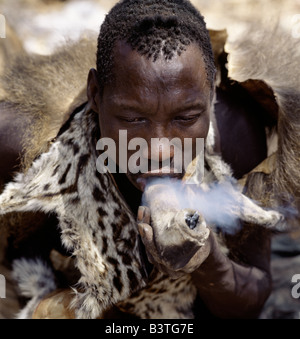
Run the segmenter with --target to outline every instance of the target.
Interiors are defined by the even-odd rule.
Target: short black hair
[[[98,39],[97,58],[97,68],[100,90],[103,91],[104,87],[113,77],[113,52],[116,42],[121,41],[126,41],[133,49],[155,61],[161,52],[166,59],[171,59],[176,53],[179,55],[192,43],[196,43],[199,47],[202,53],[206,67],[207,79],[212,89],[214,85],[215,73],[215,67],[213,53],[209,34],[203,17],[197,9],[187,0],[122,0],[113,7],[106,17],[101,27]]]

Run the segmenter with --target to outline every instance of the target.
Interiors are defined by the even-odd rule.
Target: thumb
[[[153,241],[153,231],[152,227],[148,224],[144,223],[139,223],[138,225],[138,229],[143,241],[144,242],[148,243],[152,243]]]
[[[137,220],[139,223],[143,223],[150,224],[151,219],[150,216],[150,209],[148,207],[144,206],[139,206],[137,218]]]

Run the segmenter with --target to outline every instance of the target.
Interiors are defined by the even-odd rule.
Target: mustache
[[[182,160],[182,162],[174,161],[174,159],[170,158],[171,159],[166,159],[159,161],[148,159],[147,160],[143,159],[143,166],[141,166],[141,162],[139,158],[136,162],[137,163],[131,163],[130,165],[131,171],[134,174],[142,175],[146,174],[152,175],[150,174],[155,174],[155,173],[160,175],[161,173],[168,174],[180,174],[185,172],[184,168],[184,164]]]
[[[144,190],[146,186],[150,185],[153,182],[160,179],[167,179],[171,182],[172,181],[181,181],[184,175],[185,174],[172,173],[171,171],[169,174],[163,173],[157,174],[159,173],[143,173],[132,175],[131,176],[132,179]]]

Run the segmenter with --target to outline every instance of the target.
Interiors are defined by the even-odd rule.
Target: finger
[[[151,215],[150,208],[146,206],[144,206],[144,213],[143,220],[142,222],[146,224],[150,224],[151,222]]]
[[[138,229],[141,236],[142,241],[145,246],[146,251],[149,261],[154,264],[156,262],[160,262],[160,258],[159,258],[155,244],[153,240],[153,230],[151,226],[147,224],[141,223],[139,224],[138,225]]]
[[[141,222],[139,223],[143,222],[144,214],[145,210],[145,206],[139,206],[137,216],[137,222]]]
[[[156,261],[154,259],[152,255],[149,251],[146,250],[146,254],[149,262],[154,265],[155,265]]]
[[[137,217],[137,221],[141,223],[151,224],[150,223],[150,209],[148,207],[144,206],[139,206]]]
[[[143,223],[139,223],[138,225],[138,229],[144,243],[147,245],[151,243],[153,243],[153,230],[151,226],[147,224]]]

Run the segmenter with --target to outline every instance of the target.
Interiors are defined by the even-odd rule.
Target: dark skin
[[[102,96],[100,93],[96,71],[90,70],[88,82],[88,96],[90,108],[98,113],[102,137],[109,137],[116,141],[118,150],[118,134],[120,129],[128,131],[128,140],[137,137],[145,138],[150,146],[150,138],[194,138],[206,138],[208,132],[210,119],[211,91],[206,78],[206,73],[201,52],[197,46],[192,44],[187,49],[181,56],[175,56],[172,60],[166,61],[162,58],[158,59],[155,63],[140,55],[123,42],[119,42],[115,48],[114,81],[105,86]],[[214,234],[211,231],[207,243],[189,261],[180,271],[174,269],[174,276],[190,273],[198,290],[198,294],[212,313],[218,317],[238,318],[257,317],[271,289],[270,276],[270,240],[268,236],[258,234],[249,238],[246,245],[239,249],[239,254],[243,259],[243,263],[236,263],[227,256],[223,254]],[[150,210],[144,207],[140,207],[138,215],[139,231],[149,257],[153,264],[164,271],[164,258],[158,254],[153,239],[153,230],[150,224]],[[154,175],[150,172],[142,175],[127,174],[129,181],[139,189],[143,191],[143,180],[137,179],[146,179]],[[162,146],[158,147],[152,152],[158,152],[161,160],[168,156],[172,158],[173,154],[166,155]],[[172,267],[165,270],[172,275]],[[242,238],[240,233],[235,239]],[[128,153],[128,159],[134,151]]]
[[[89,101],[95,111],[99,113],[101,136],[111,138],[117,142],[117,159],[119,159],[119,130],[126,130],[128,134],[128,140],[138,137],[143,138],[151,145],[151,138],[166,138],[170,140],[176,137],[183,142],[183,138],[193,138],[193,149],[195,149],[195,138],[206,138],[210,122],[209,111],[211,101],[209,88],[206,83],[206,74],[203,61],[197,48],[191,48],[186,54],[198,53],[198,62],[202,63],[201,67],[194,68],[190,66],[188,58],[176,58],[178,62],[166,62],[161,58],[154,63],[146,58],[142,58],[125,43],[119,43],[116,49],[114,73],[118,75],[115,80],[104,88],[104,94],[100,99],[96,78],[96,72],[92,70],[89,77],[88,88]],[[168,156],[173,160],[173,153],[165,152],[164,144],[158,144],[145,154],[149,162],[153,159],[159,159],[163,162]],[[149,172],[142,175],[135,175],[128,172],[127,176],[133,185],[142,190],[142,181],[137,180],[160,175],[162,174]],[[128,159],[137,151],[128,151]],[[177,177],[183,176],[173,173]]]
[[[126,122],[113,118],[108,114],[99,114],[103,135],[113,135],[102,126],[110,127],[116,138],[118,129],[126,129],[128,133],[128,139],[139,136],[147,138],[151,129],[151,137],[157,137],[166,136],[170,138],[176,136],[182,139],[186,137],[205,137],[208,130],[208,113],[210,104],[210,92],[206,81],[203,61],[195,45],[192,50],[188,49],[182,56],[185,60],[171,59],[169,66],[160,59],[154,64],[136,54],[132,55],[130,48],[124,49],[123,53],[129,53],[131,65],[131,90],[129,90],[127,68],[124,63],[125,59],[123,54],[116,57],[122,60],[115,64],[123,66],[123,73],[118,89],[126,92],[126,99],[130,98],[132,87],[136,88],[135,94],[142,109],[138,111],[138,119],[145,118],[147,122],[139,120],[140,127],[129,127],[136,124],[132,121]],[[225,257],[221,252],[212,233],[206,248],[210,254],[206,258],[192,274],[201,298],[214,315],[222,317],[256,317],[263,303],[270,291],[269,268],[269,257],[270,247],[269,238],[258,233],[239,247],[239,256],[243,257],[243,261],[249,268],[239,265]],[[4,103],[0,103],[0,151],[1,155],[0,178],[3,184],[11,180],[13,173],[19,170],[22,151],[23,136],[31,123],[29,115],[20,115]],[[240,132],[236,130],[238,123],[228,125],[230,131],[220,128],[221,140],[227,143],[229,131],[234,136],[242,133],[243,140],[239,139],[232,144],[226,144],[229,151],[227,157],[230,164],[230,156],[234,157],[238,154],[244,155],[244,143],[246,134],[250,145],[256,145],[257,149],[249,153],[246,160],[254,159],[258,154],[257,150],[261,146],[254,143],[257,139],[257,133],[252,134],[249,130]],[[91,70],[88,83],[89,105],[99,113],[106,113],[98,108],[106,102],[106,107],[111,108],[110,101],[110,90],[117,84],[111,84],[111,88],[105,87],[104,97],[99,97],[95,70]],[[139,213],[139,227],[143,240],[148,251],[154,258],[155,247],[152,240],[152,232],[147,209],[141,209]],[[239,120],[242,111],[248,106],[246,100],[243,107],[236,105],[235,109],[230,111],[232,104],[220,96],[219,103],[216,107],[218,118],[218,109],[229,109],[234,121]],[[202,102],[200,111],[187,110],[182,105],[183,101],[179,98],[188,98],[196,95]],[[240,162],[236,165],[244,165],[235,169],[243,173],[242,166],[251,168],[255,165]],[[129,180],[137,187],[142,188],[141,183],[136,183],[137,177],[130,175]],[[33,246],[43,247],[42,242],[36,242]],[[192,265],[188,265],[182,270],[188,272]],[[146,112],[151,112],[150,116],[143,116]],[[115,106],[115,112],[119,112],[119,107]],[[193,116],[200,114],[193,122]],[[238,243],[236,236],[232,243]],[[106,124],[100,119],[108,119]],[[160,259],[162,267],[164,257]],[[193,65],[197,65],[197,69],[193,69]],[[191,259],[192,264],[197,257]],[[141,75],[145,77],[143,83]],[[134,72],[136,68],[139,72]],[[133,75],[137,73],[137,78]]]

